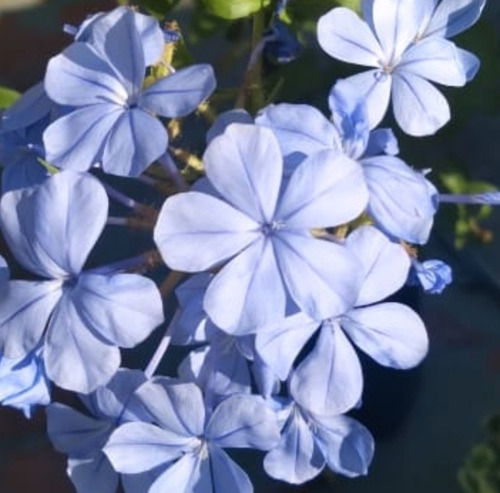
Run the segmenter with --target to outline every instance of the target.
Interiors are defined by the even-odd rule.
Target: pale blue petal
[[[164,428],[164,432],[168,431],[174,436],[187,438],[201,435],[203,431],[205,418],[205,410],[202,393],[198,387],[191,383],[170,383],[162,379],[157,379],[144,384],[136,391],[136,395],[140,398],[148,413],[153,417],[154,421]]]
[[[253,486],[248,476],[243,469],[236,464],[223,450],[216,446],[209,446],[211,473],[213,484],[213,489],[214,493],[226,493],[230,492],[247,493],[253,493]],[[205,493],[205,490],[200,489],[198,493]]]
[[[118,487],[119,479],[118,475],[105,455],[99,450],[95,456],[87,459],[69,458],[67,471],[69,477],[76,489],[77,493],[86,493],[92,491],[103,493],[115,493]]]
[[[253,395],[232,395],[220,403],[211,415],[205,430],[205,435],[208,440],[224,448],[252,448],[262,450],[269,450],[276,446],[280,437],[278,424],[276,415],[266,404],[261,397]]]
[[[2,283],[10,278],[10,273],[8,265],[3,257],[0,254],[0,283]]]
[[[135,16],[131,9],[121,9],[122,15],[109,25],[104,38],[101,55],[106,64],[110,66],[129,95],[136,95],[140,90],[145,74],[145,65],[144,54],[141,39],[135,23]]]
[[[319,438],[318,443],[322,448],[328,467],[335,472],[348,477],[354,477],[367,474],[369,466],[372,460],[374,452],[374,441],[372,436],[368,430],[359,422],[347,416],[336,416],[332,417],[316,417],[317,424],[316,435]]]
[[[260,326],[275,322],[284,316],[286,303],[285,292],[281,275],[276,260],[272,240],[259,240],[248,247],[229,263],[217,274],[208,287],[204,300],[204,309],[216,326],[233,335],[242,335],[255,332]]]
[[[127,101],[129,94],[123,85],[118,80],[108,64],[98,56],[95,50],[85,43],[73,43],[60,54],[50,60],[47,67],[44,84],[48,96],[54,101],[60,104],[70,106],[82,106],[98,104],[124,105]]]
[[[151,164],[165,152],[168,142],[168,136],[165,128],[158,119],[139,108],[132,108],[127,111],[123,111],[110,130],[103,149],[102,160],[102,166],[104,171],[111,174],[134,177],[138,176]]]
[[[251,369],[252,369],[252,374],[259,394],[269,402],[268,399],[274,395],[279,394],[281,387],[281,383],[274,372],[269,365],[268,365],[262,360],[258,354],[256,354],[253,361]]]
[[[425,292],[432,294],[440,294],[452,281],[452,270],[450,266],[439,260],[428,260],[421,263],[415,260],[412,264],[412,268],[408,282],[411,285],[420,284]]]
[[[401,61],[395,70],[394,75],[404,72],[404,76],[409,73],[434,82],[448,86],[463,86],[466,82],[466,74],[463,69],[463,65],[455,45],[451,42],[445,39],[435,37],[431,37],[418,42],[406,51]],[[396,82],[393,90],[396,90]]]
[[[372,70],[348,77],[346,80],[358,87],[360,92],[364,98],[368,115],[369,125],[371,129],[379,125],[386,113],[389,105],[392,83],[392,76],[377,69],[378,70]]]
[[[103,450],[117,472],[129,474],[135,474],[150,470],[162,464],[167,464],[182,455],[183,451],[187,449],[189,439],[180,436],[174,442],[172,434],[152,424],[136,422],[124,424],[115,430],[104,447]]]
[[[49,114],[54,104],[47,96],[42,81],[27,90],[14,104],[4,111],[1,117],[1,130],[8,130],[23,129],[37,122]]]
[[[165,77],[160,79],[147,88],[140,97],[139,104],[142,108],[146,109],[165,117],[176,118],[185,116],[193,112],[204,100],[208,98],[215,89],[216,83],[214,72],[210,65],[198,64],[177,71]]]
[[[26,418],[30,418],[32,414],[33,408],[39,405],[46,405],[50,403],[50,390],[49,383],[44,370],[42,358],[36,350],[28,354],[26,357],[18,359],[9,359],[4,356],[0,357],[0,401],[2,405],[11,407],[22,410]]]
[[[273,241],[279,266],[287,288],[290,295],[303,312],[315,320],[321,320],[341,314],[354,303],[358,295],[362,279],[362,270],[356,258],[343,246],[304,235],[287,233],[276,235]]]
[[[95,455],[104,445],[113,429],[114,425],[113,421],[105,421],[92,418],[81,413],[65,405],[58,403],[52,403],[46,408],[47,418],[47,431],[51,441],[55,449],[72,457],[84,459]]]
[[[346,246],[355,254],[362,264],[364,279],[356,304],[358,306],[369,304],[382,300],[393,294],[403,286],[407,279],[411,262],[408,254],[400,244],[391,241],[377,229],[371,226],[362,226],[353,231],[346,240]]]
[[[56,307],[49,323],[45,341],[44,357],[48,376],[59,386],[65,389],[83,393],[88,393],[107,383],[118,370],[120,363],[120,353],[118,347],[106,343],[94,335],[80,317],[69,292],[63,296]]]
[[[81,399],[93,415],[102,419],[109,419],[116,420],[120,423],[139,420],[144,421],[148,421],[149,416],[147,416],[137,398],[133,395],[136,389],[146,381],[145,373],[139,370],[119,369],[110,382],[105,386],[100,387],[94,392],[87,396],[80,396]]]
[[[399,369],[408,369],[417,366],[427,354],[428,348],[428,339],[425,327],[419,316],[411,309],[404,304],[388,302],[378,304],[368,307],[352,310],[342,317],[341,322],[343,328],[354,343],[361,349],[383,366]]]
[[[2,353],[7,357],[13,359],[21,358],[34,349],[38,344],[46,327],[49,318],[62,294],[61,283],[57,282],[15,281],[0,283],[0,345]]]
[[[207,175],[214,186],[226,200],[239,210],[253,219],[261,223],[269,223],[273,218],[282,177],[282,158],[279,146],[275,136],[269,129],[254,125],[235,124],[229,126],[223,134],[213,140],[208,147],[203,157]]]
[[[208,357],[211,355],[211,346],[205,345],[191,350],[187,356],[180,363],[177,368],[177,374],[180,380],[187,383],[191,382],[194,383],[201,388],[203,388],[206,380],[210,375],[214,362],[212,357]]]
[[[155,283],[151,280],[137,274],[129,274],[125,273],[106,276],[88,273],[81,275],[72,295],[73,301],[80,316],[88,327],[96,334],[102,337],[110,344],[122,347],[133,347],[148,337],[153,330],[164,321],[162,300]]]
[[[208,131],[206,135],[206,141],[207,145],[216,137],[223,134],[226,129],[231,123],[252,124],[254,123],[254,120],[250,114],[246,110],[242,109],[235,109],[226,111],[218,115],[214,122]]]
[[[105,50],[105,43],[108,32],[113,25],[124,15],[130,15],[127,13],[132,13],[136,29],[140,35],[144,51],[145,65],[148,66],[159,61],[164,47],[164,39],[163,34],[157,20],[151,16],[141,14],[127,7],[118,7],[109,12],[97,14],[88,19],[83,22],[75,36],[75,40],[91,44],[103,57]]]
[[[86,106],[61,117],[48,126],[43,135],[43,140],[46,151],[46,158],[50,163],[62,168],[71,169],[77,171],[84,171],[96,164],[101,159],[103,147],[109,134],[120,118],[127,111],[123,107],[113,104],[104,103]]]
[[[367,108],[363,96],[360,92],[358,87],[353,85],[349,81],[340,79],[332,88],[329,95],[329,105],[335,125],[342,135],[342,145],[345,153],[351,158],[356,159],[363,155],[369,138],[369,124]]]
[[[368,200],[368,194],[362,168],[357,162],[340,153],[329,150],[324,150],[315,153],[303,161],[294,171],[280,200],[275,216],[275,220],[283,223],[284,230],[298,228],[318,228],[335,226],[346,223],[360,215],[366,207]]]
[[[480,61],[478,57],[474,54],[460,48],[456,47],[459,59],[462,65],[462,69],[466,76],[466,81],[471,81],[476,75],[480,67]]]
[[[454,36],[465,30],[474,24],[479,18],[487,0],[442,0],[438,6],[425,32],[424,36],[440,36],[449,38]]]
[[[298,409],[296,407],[283,430],[279,444],[265,456],[264,463],[264,468],[266,472],[270,477],[293,484],[301,484],[314,478],[323,470],[325,463],[322,451],[317,444],[309,424],[305,422]]]
[[[383,154],[392,155],[399,155],[399,145],[396,137],[393,131],[387,128],[375,129],[370,133],[368,142],[364,154],[367,157]]]
[[[411,243],[423,244],[427,242],[432,227],[435,210],[431,189],[424,175],[420,172],[412,169],[397,157],[379,156],[363,160],[363,166],[370,194],[368,209],[370,216],[374,219],[376,226],[391,237],[404,240]]]
[[[195,453],[187,453],[176,462],[168,467],[168,469],[155,480],[148,491],[148,493],[165,493],[170,491],[188,493],[213,493],[213,487],[210,474],[208,457],[203,458],[201,454]]]
[[[422,136],[431,135],[435,133],[449,121],[450,117],[450,108],[444,96],[431,84],[426,80],[418,76],[406,71],[396,71],[393,77],[393,88],[392,95],[393,113],[398,124],[405,133],[414,136]]]
[[[429,8],[428,2],[411,0],[376,0],[373,4],[373,21],[376,33],[385,54],[383,59],[383,63],[393,64],[416,38],[423,21],[429,17]]]
[[[292,156],[296,158],[300,156],[305,157],[315,152],[325,149],[334,149],[341,150],[340,135],[331,122],[318,110],[311,106],[303,104],[291,104],[283,103],[275,105],[270,105],[260,111],[255,121],[259,125],[269,127],[277,138],[283,155],[286,159]]]
[[[154,239],[166,264],[173,269],[188,272],[195,272],[209,269],[232,257],[260,238],[259,225],[247,216],[226,203],[208,195],[196,192],[187,192],[169,198],[162,207],[154,233]]]
[[[345,8],[336,8],[331,10],[319,19],[317,27],[317,33],[318,41],[323,50],[331,56],[337,59],[350,63],[377,67],[383,58],[383,53],[379,43],[375,36],[368,26],[353,10]]]
[[[300,406],[317,415],[336,415],[346,412],[355,406],[361,397],[363,385],[363,378],[360,362],[351,344],[336,323],[329,323],[325,322],[314,348],[293,372],[290,378],[290,392],[292,396]]]
[[[24,155],[21,159],[9,165],[5,165],[1,177],[1,185],[3,194],[14,190],[32,187],[42,183],[49,177],[47,170],[42,166],[38,160],[38,156],[34,153]]]
[[[105,190],[94,177],[66,171],[56,174],[35,189],[10,192],[3,196],[0,205],[0,216],[4,234],[9,245],[21,264],[30,270],[42,276],[56,279],[78,274],[82,269],[87,257],[101,233],[107,217],[108,199]]]
[[[266,327],[258,332],[255,339],[256,350],[265,362],[276,374],[283,381],[287,379],[295,359],[306,343],[320,325],[318,321],[313,320],[303,313],[299,313],[288,317],[277,323]]]

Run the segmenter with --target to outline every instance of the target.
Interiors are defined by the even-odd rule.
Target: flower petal
[[[186,192],[169,198],[162,207],[154,233],[154,239],[161,253],[164,260],[170,268],[187,272],[195,272],[209,269],[232,257],[260,238],[259,225],[247,216],[221,200],[199,192]]]
[[[281,198],[274,219],[284,223],[285,229],[330,227],[345,223],[357,217],[366,207],[368,200],[368,191],[365,182],[362,168],[357,162],[338,152],[327,150],[323,150],[315,153],[302,162],[293,173]]]
[[[393,77],[393,89],[392,94],[393,110],[395,118],[402,130],[406,133],[413,136],[419,136],[432,135],[449,121],[450,117],[450,108],[445,98],[439,91],[423,78],[406,71],[396,71]]]
[[[360,259],[364,273],[364,281],[355,306],[370,304],[381,300],[393,294],[403,286],[407,279],[411,263],[408,254],[400,244],[392,242],[376,228],[369,226],[362,226],[353,231],[346,240],[346,246]]]
[[[205,430],[205,435],[209,441],[223,448],[252,448],[262,450],[271,450],[278,442],[280,438],[277,417],[260,396],[234,394],[221,402],[215,409],[211,415]]]
[[[337,323],[325,322],[314,348],[299,365],[291,375],[289,384],[290,392],[297,403],[313,414],[330,416],[344,413],[354,407],[360,400],[363,386],[363,377],[360,363],[352,346]]]
[[[375,67],[379,66],[379,62],[383,57],[383,53],[377,39],[369,27],[353,10],[345,8],[334,8],[319,19],[317,27],[317,33],[318,41],[323,50],[331,56],[337,59],[350,63]]]
[[[50,316],[62,295],[61,283],[57,282],[15,281],[0,283],[0,347],[2,352],[7,358],[14,359],[21,358],[34,349],[39,343]]]
[[[102,166],[105,172],[121,176],[128,176],[135,177],[140,175],[144,170],[164,153],[167,147],[168,137],[165,129],[159,120],[139,108],[135,108],[127,111],[123,111],[110,130],[103,150],[102,161]]]
[[[266,455],[264,461],[264,468],[266,472],[270,477],[293,484],[301,484],[314,478],[323,470],[325,463],[322,451],[318,446],[308,423],[306,423],[299,412],[294,412],[287,422],[283,430],[279,444]]]
[[[256,221],[263,223],[271,222],[275,208],[281,182],[283,165],[280,149],[275,136],[269,129],[253,125],[239,124],[235,123],[227,127],[226,131],[211,142],[206,151],[203,158],[208,178],[223,197],[235,207]]]
[[[233,461],[223,450],[216,446],[211,446],[209,449],[210,456],[211,474],[213,482],[214,493],[238,492],[239,493],[253,493],[253,486],[246,472]]]
[[[274,246],[278,263],[287,288],[290,295],[301,310],[313,319],[320,321],[341,314],[356,301],[362,278],[362,270],[354,256],[343,246],[303,235],[288,233],[275,236]]]
[[[270,240],[258,240],[248,247],[222,269],[211,282],[206,292],[204,300],[204,309],[216,326],[233,335],[242,335],[255,332],[260,326],[275,322],[284,316],[286,303],[285,292],[281,275],[277,265],[273,245]]]
[[[155,283],[151,280],[137,274],[119,274],[107,276],[87,273],[80,276],[78,283],[73,292],[73,300],[80,316],[88,327],[111,344],[121,347],[133,347],[149,336],[153,329],[164,321],[162,300]]]
[[[353,342],[361,349],[383,366],[399,369],[408,369],[418,365],[427,354],[428,346],[428,339],[425,327],[419,316],[411,309],[405,305],[398,303],[386,302],[363,308],[355,308],[342,317],[342,326]]]
[[[120,364],[120,352],[116,346],[110,345],[97,338],[85,324],[79,315],[69,292],[63,296],[56,307],[49,323],[45,341],[44,357],[48,376],[59,386],[65,389],[83,393],[90,393],[99,386],[107,383],[117,371]]]
[[[37,188],[10,192],[4,195],[0,203],[0,215],[3,231],[11,249],[17,257],[20,263],[30,270],[44,277],[57,279],[80,273],[87,258],[103,229],[107,218],[108,200],[105,190],[94,177],[66,171],[54,175]]]
[[[425,32],[425,36],[440,36],[449,38],[454,36],[465,30],[471,26],[478,20],[487,0],[442,0],[437,7]]]
[[[144,108],[165,117],[174,118],[182,117],[191,113],[206,99],[211,95],[216,86],[215,76],[211,65],[199,64],[187,67],[158,80],[146,89],[142,94],[140,98],[139,105]]]
[[[59,167],[79,171],[85,171],[97,163],[101,158],[103,147],[109,134],[125,111],[122,107],[114,104],[105,103],[90,105],[73,111],[58,119],[48,126],[43,135],[43,140],[46,151],[46,160]]]
[[[92,491],[99,491],[99,493],[115,493],[118,487],[119,481],[119,477],[113,468],[107,457],[103,453],[99,451],[92,457],[83,459],[77,458],[69,458],[67,471],[68,475],[75,487],[77,491],[81,492]]]
[[[395,73],[409,73],[434,82],[448,86],[463,86],[466,82],[466,74],[458,52],[454,44],[446,39],[431,37],[418,42],[406,51],[401,61],[396,68]]]

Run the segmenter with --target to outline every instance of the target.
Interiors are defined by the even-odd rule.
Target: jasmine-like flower
[[[441,294],[444,289],[452,282],[452,270],[450,266],[441,260],[432,259],[421,262],[413,260],[409,278],[409,284],[414,285],[420,284],[424,291],[431,294]]]
[[[260,327],[284,317],[287,294],[298,307],[312,317],[325,318],[340,314],[355,299],[359,281],[359,268],[355,259],[342,245],[314,238],[310,229],[335,226],[353,220],[366,206],[367,192],[360,166],[342,154],[331,151],[320,152],[305,160],[293,173],[284,192],[280,195],[283,167],[279,145],[271,131],[262,127],[243,124],[231,124],[221,136],[212,140],[204,156],[207,177],[224,200],[199,192],[188,192],[169,198],[162,208],[155,231],[155,240],[167,265],[176,270],[195,272],[219,267],[232,258],[211,281],[204,299],[204,309],[218,327],[235,335],[255,332]]]
[[[467,65],[476,63],[459,52],[453,43],[441,36],[431,34],[433,30],[432,23],[446,31],[446,24],[453,22],[453,11],[460,12],[455,2],[446,1],[435,10],[436,0],[368,0],[364,5],[365,20],[361,20],[353,11],[345,8],[335,8],[319,19],[318,26],[318,40],[322,48],[333,57],[350,63],[374,67],[374,69],[348,78],[355,84],[359,86],[366,98],[371,129],[384,118],[391,96],[394,116],[401,128],[410,135],[419,136],[433,134],[450,119],[450,110],[446,99],[429,81],[449,86],[463,86],[474,69]]]
[[[46,130],[43,137],[48,161],[59,167],[83,171],[99,162],[105,172],[125,176],[138,176],[149,165],[166,152],[168,141],[166,130],[156,115],[172,118],[185,116],[194,110],[216,87],[212,68],[207,65],[196,65],[178,71],[155,82],[147,88],[143,88],[147,61],[154,57],[145,53],[141,35],[133,11],[124,7],[111,16],[112,23],[106,16],[95,21],[99,28],[99,44],[75,42],[49,62],[45,78],[45,88],[49,97],[59,104],[74,107],[73,111],[55,121]],[[154,27],[160,34],[147,39],[154,42],[158,58],[163,48],[163,36],[157,22]],[[94,38],[98,27],[92,26]]]
[[[6,357],[12,359],[23,358],[42,343],[44,364],[48,377],[60,387],[86,393],[108,382],[120,365],[120,347],[133,347],[147,337],[155,327],[163,321],[162,300],[154,282],[137,274],[101,274],[82,271],[84,263],[104,227],[107,217],[108,201],[105,190],[93,176],[66,171],[53,176],[38,187],[9,192],[0,200],[0,217],[3,233],[13,254],[22,266],[42,279],[38,280],[13,280],[0,283],[0,347]]]
[[[261,450],[271,450],[279,441],[279,430],[276,416],[260,397],[248,395],[234,395],[226,399],[213,409],[205,409],[202,393],[194,384],[177,383],[163,379],[157,379],[143,385],[135,392],[152,418],[153,423],[126,423],[113,432],[104,449],[115,470],[127,474],[143,474],[156,468],[157,472],[150,485],[139,490],[151,493],[161,493],[174,489],[188,493],[193,493],[198,491],[220,493],[232,492],[251,493],[253,489],[250,480],[244,471],[224,452],[223,448],[255,448]]]

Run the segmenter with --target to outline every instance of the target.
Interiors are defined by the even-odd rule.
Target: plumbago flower
[[[100,387],[90,394],[81,398],[90,415],[84,414],[63,404],[53,403],[47,407],[47,431],[54,446],[58,451],[68,455],[68,475],[79,493],[94,491],[101,493],[115,493],[118,486],[119,476],[103,453],[102,449],[114,430],[123,423],[134,421],[147,421],[149,417],[134,394],[135,390],[146,381],[145,373],[135,370],[120,369],[106,386]]]
[[[419,136],[433,134],[450,119],[450,110],[446,99],[429,81],[449,86],[463,86],[477,71],[477,59],[462,51],[458,51],[455,45],[444,37],[464,30],[476,20],[479,15],[468,15],[468,11],[481,12],[476,5],[485,3],[472,0],[456,2],[445,0],[436,8],[437,0],[369,0],[364,3],[363,9],[365,20],[361,20],[353,11],[346,8],[335,8],[319,19],[318,26],[318,40],[322,48],[332,57],[354,64],[375,67],[375,69],[348,78],[357,85],[366,97],[371,128],[380,122],[386,113],[391,95],[394,116],[401,128],[410,135]]]
[[[13,254],[22,266],[43,279],[34,281],[14,280],[0,283],[0,347],[5,357],[13,359],[23,358],[42,343],[44,362],[48,377],[59,386],[71,390],[87,393],[110,380],[120,365],[120,347],[133,347],[147,337],[155,327],[164,322],[161,297],[153,281],[135,274],[120,273],[105,275],[82,271],[86,258],[100,235],[107,218],[108,200],[103,187],[92,176],[66,171],[54,175],[38,187],[5,193],[0,202],[0,217],[3,233]]]
[[[215,80],[212,68],[207,65],[195,65],[178,71],[158,80],[147,88],[143,88],[147,60],[159,61],[164,47],[162,32],[158,24],[154,24],[157,33],[146,37],[147,46],[145,55],[143,32],[139,30],[135,15],[130,9],[122,8],[111,15],[99,17],[86,28],[92,30],[92,36],[88,35],[93,44],[75,42],[49,62],[45,78],[45,88],[50,98],[59,104],[71,106],[75,109],[52,123],[46,130],[43,137],[48,161],[59,167],[83,171],[99,162],[105,172],[125,176],[138,176],[150,164],[165,153],[168,142],[168,136],[165,128],[156,115],[172,118],[185,116],[195,110],[200,103],[211,94],[215,87]]]
[[[334,317],[318,322],[298,314],[272,328],[268,327],[256,335],[256,350],[262,358],[281,379],[289,378],[289,386],[296,402],[313,414],[323,416],[339,415],[348,411],[360,401],[363,384],[361,365],[352,344],[354,344],[383,366],[400,369],[412,368],[421,362],[427,353],[428,341],[425,327],[417,314],[404,304],[389,302],[379,303],[402,287],[407,279],[410,263],[407,253],[400,245],[391,242],[381,233],[371,226],[363,226],[350,233],[345,245],[362,261],[363,282],[354,304],[339,317]],[[319,327],[320,331],[314,347],[299,364],[289,377],[293,362],[307,341]]]
[[[292,169],[306,157],[325,149],[340,150],[361,164],[369,192],[367,212],[378,227],[391,237],[404,240],[411,243],[423,244],[427,242],[432,227],[436,206],[434,198],[437,192],[432,184],[427,180],[422,172],[414,170],[400,159],[392,155],[398,152],[397,140],[389,129],[370,130],[365,98],[353,84],[345,80],[339,82],[333,87],[329,99],[329,103],[332,114],[332,122],[323,116],[320,111],[310,105],[282,104],[268,106],[261,111],[256,119],[256,123],[270,128],[277,138],[285,159],[285,165]]]
[[[278,421],[274,413],[259,396],[235,394],[224,400],[213,409],[205,409],[201,390],[193,383],[178,383],[161,377],[139,387],[136,394],[151,417],[152,423],[125,423],[113,432],[103,450],[117,471],[127,474],[137,474],[146,473],[156,468],[155,478],[149,487],[144,486],[136,492],[161,493],[172,490],[223,493],[230,491],[245,493],[251,493],[253,488],[249,478],[243,470],[224,452],[223,448],[253,448],[261,450],[271,450],[279,441]]]
[[[293,173],[284,192],[280,194],[283,166],[279,145],[271,131],[262,127],[243,124],[231,124],[223,134],[213,139],[203,156],[207,177],[223,199],[198,192],[187,192],[167,199],[162,208],[154,234],[155,240],[167,265],[173,269],[189,272],[195,272],[219,267],[231,258],[210,283],[204,298],[204,309],[218,327],[237,336],[254,332],[260,327],[284,317],[287,294],[298,307],[312,317],[325,318],[340,314],[355,299],[361,272],[356,259],[341,245],[315,238],[310,234],[310,229],[341,225],[357,217],[366,206],[367,192],[360,166],[341,153],[322,151],[305,160]]]

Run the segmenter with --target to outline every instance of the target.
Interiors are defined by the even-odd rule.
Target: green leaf
[[[4,109],[9,107],[10,106],[19,98],[21,94],[18,92],[14,90],[4,87],[0,87],[0,109]]]
[[[209,13],[225,19],[232,20],[248,16],[268,6],[271,2],[271,0],[202,0],[202,3]]]

